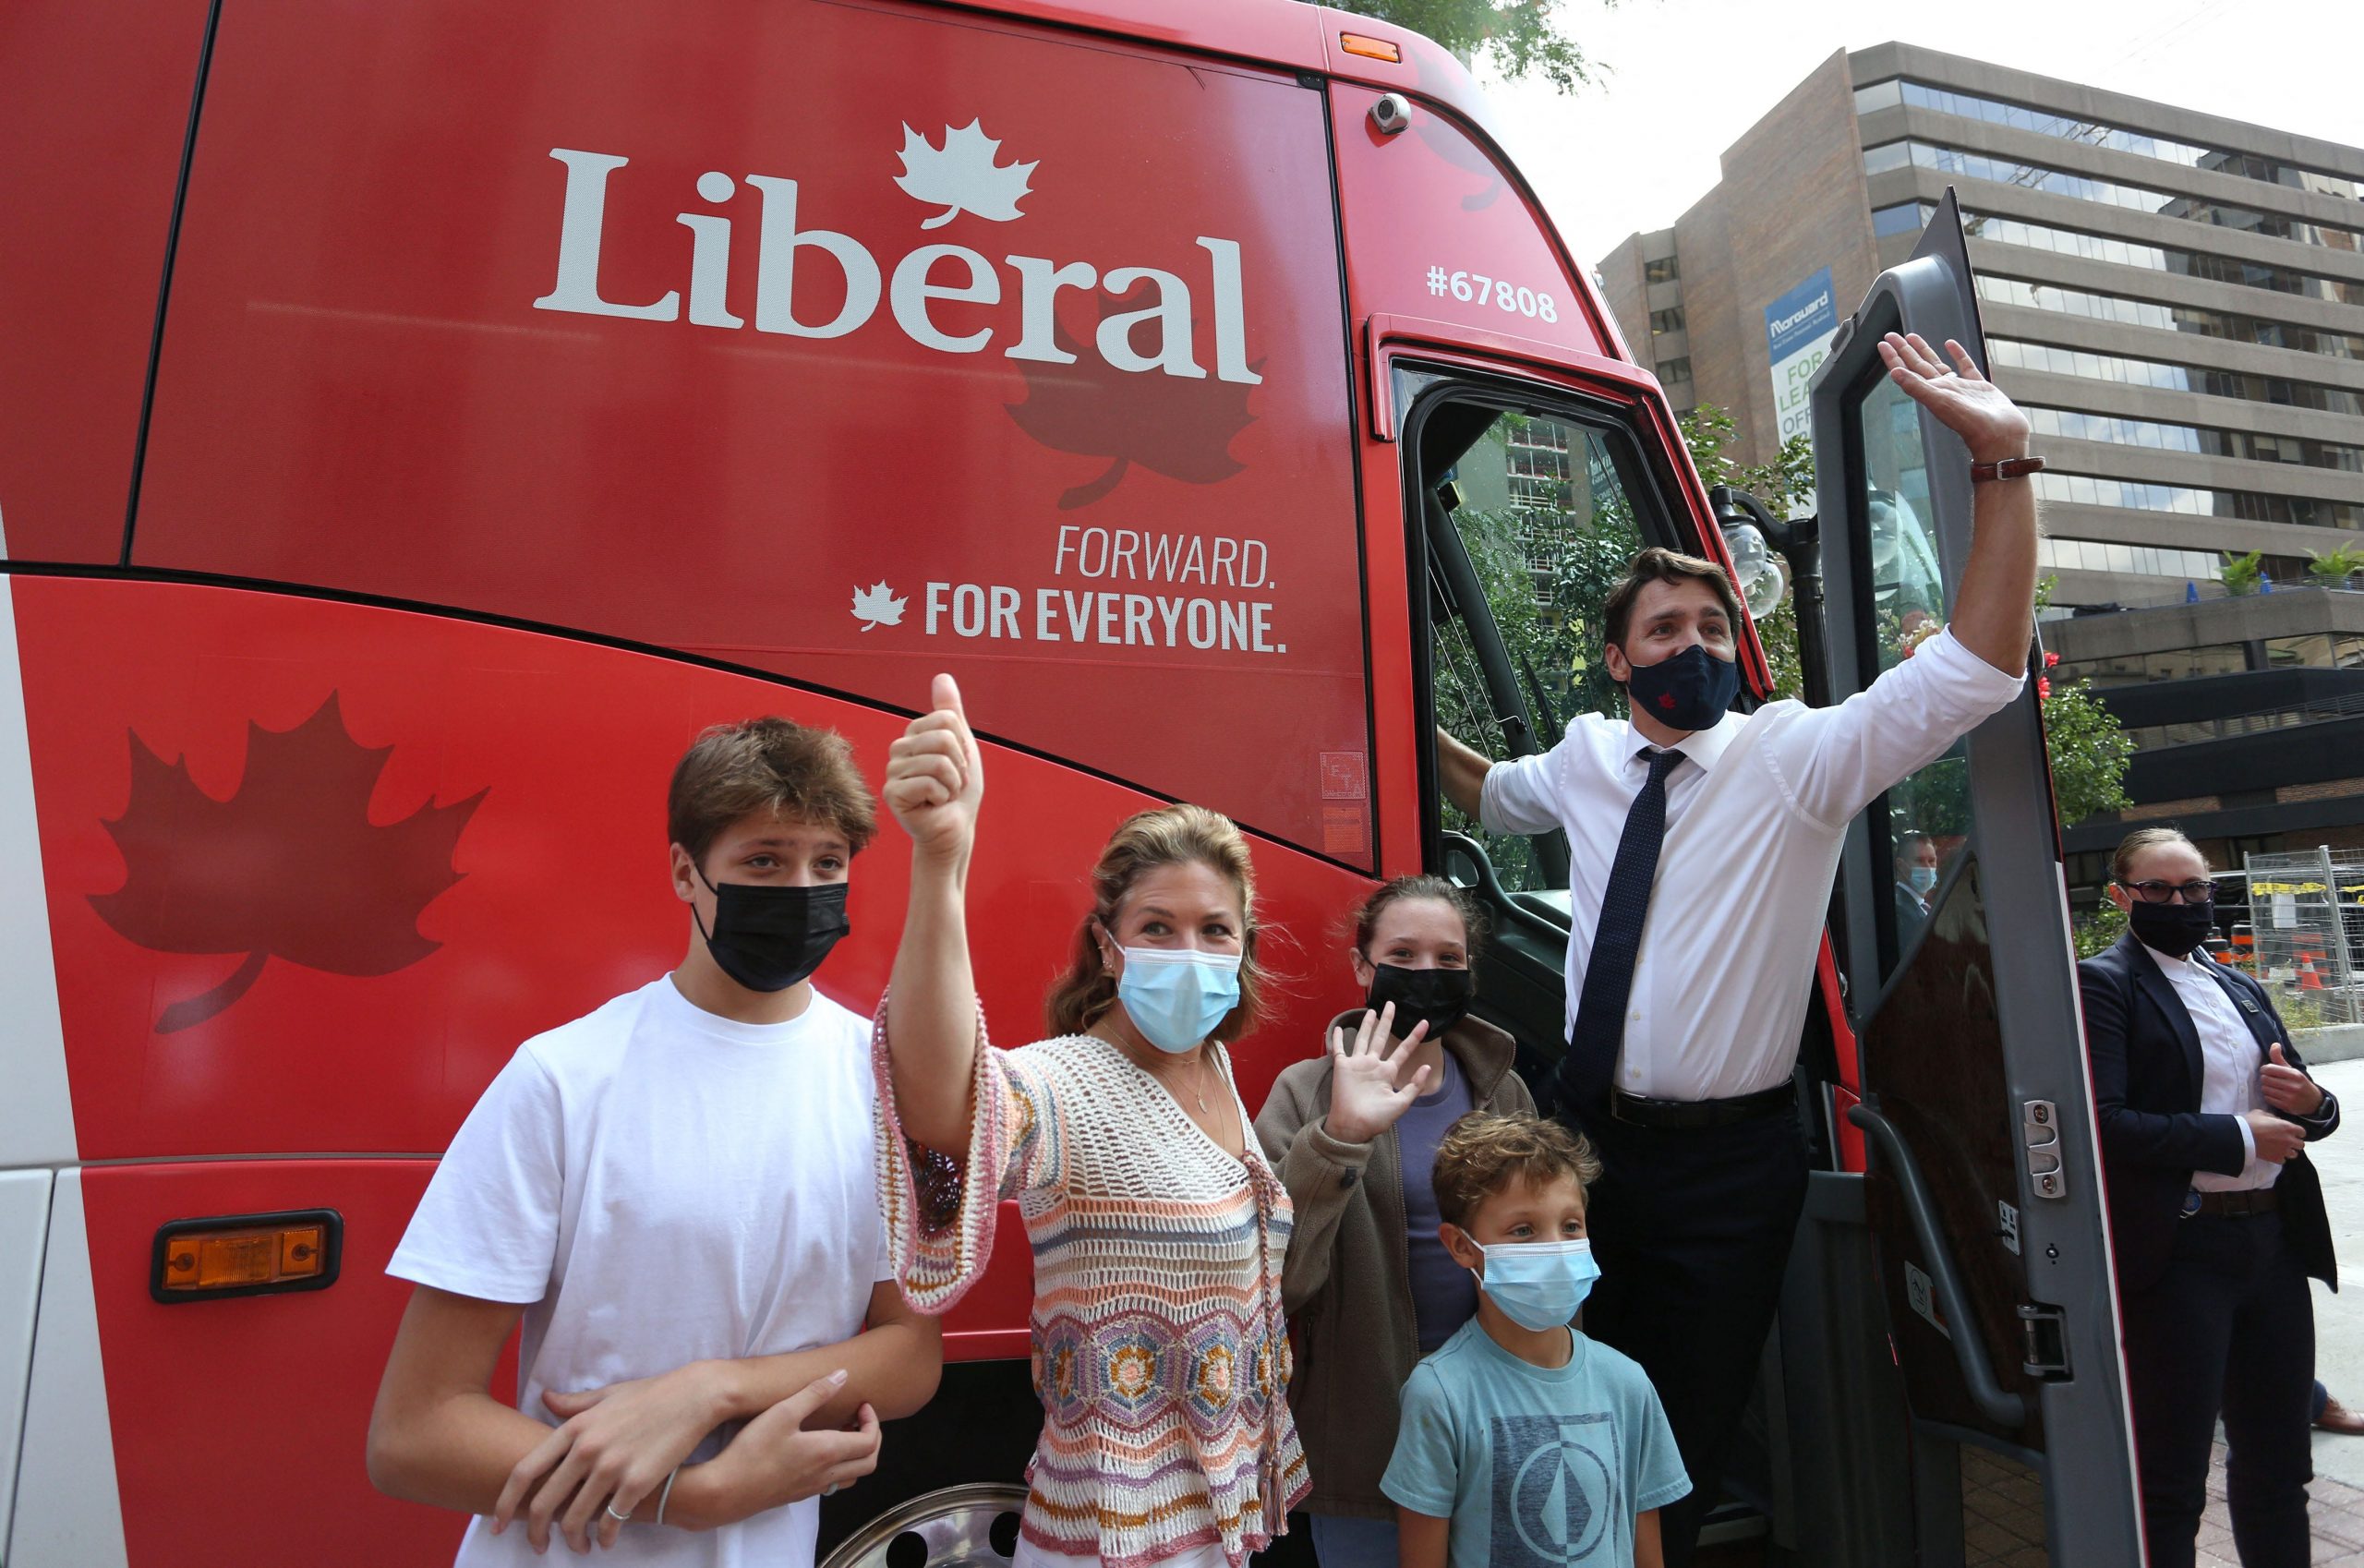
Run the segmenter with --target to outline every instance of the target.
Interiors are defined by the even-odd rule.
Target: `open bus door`
[[[2135,1568],[2142,1555],[2096,1130],[2082,1043],[2061,858],[2037,690],[2032,679],[2018,700],[1866,809],[1848,838],[1832,938],[1846,974],[1863,1098],[1847,1113],[1867,1143],[1864,1205],[1891,1343],[1909,1413],[1913,1537],[1923,1564],[1985,1561],[1963,1544],[1984,1518],[2030,1540],[2037,1523],[2053,1564]],[[1892,383],[1876,352],[1883,332],[1916,332],[1935,345],[1956,338],[1986,363],[1958,211],[1949,194],[1912,259],[1880,276],[1815,379],[1811,398],[1827,600],[1830,699],[1861,691],[1947,618],[1972,539],[1972,488],[1961,442]],[[1935,845],[1941,870],[1924,915],[1898,888],[1900,850],[1925,862],[1923,843]]]

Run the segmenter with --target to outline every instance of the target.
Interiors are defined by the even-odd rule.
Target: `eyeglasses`
[[[2213,884],[2208,881],[2191,881],[2177,883],[2153,880],[2120,885],[2145,902],[2152,904],[2166,904],[2178,893],[2185,904],[2197,904],[2213,899]]]

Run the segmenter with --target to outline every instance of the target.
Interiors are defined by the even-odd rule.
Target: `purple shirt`
[[[1441,1081],[1435,1092],[1416,1100],[1397,1124],[1411,1294],[1421,1356],[1426,1356],[1442,1345],[1476,1313],[1477,1285],[1469,1272],[1450,1258],[1438,1234],[1441,1217],[1431,1182],[1438,1145],[1454,1122],[1473,1108],[1470,1086],[1449,1048],[1444,1054]]]

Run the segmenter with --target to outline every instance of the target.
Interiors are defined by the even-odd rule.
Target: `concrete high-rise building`
[[[1995,378],[2030,410],[2049,469],[2035,480],[2045,506],[2044,569],[2056,578],[2055,607],[2160,604],[2218,594],[2219,552],[2258,551],[2272,581],[2305,581],[2311,557],[2364,543],[2364,151],[1894,42],[1831,56],[1723,154],[1721,182],[1665,231],[1631,236],[1598,267],[1627,341],[1644,346],[1678,406],[1708,402],[1733,413],[1743,457],[1763,462],[1801,417],[1793,395],[1777,402],[1767,326],[1810,306],[1824,279],[1842,318],[1882,269],[1905,258],[1948,185],[1960,192]]]

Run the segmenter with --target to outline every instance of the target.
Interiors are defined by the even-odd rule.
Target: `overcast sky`
[[[1589,268],[1630,233],[1666,227],[1719,180],[1720,153],[1831,53],[1896,40],[2355,146],[2364,144],[2364,8],[2354,0],[1982,0],[1947,5],[1879,0],[1562,0],[1566,27],[1610,72],[1570,98],[1538,81],[1503,85],[1481,70],[1514,157],[1538,187],[1581,263]]]

